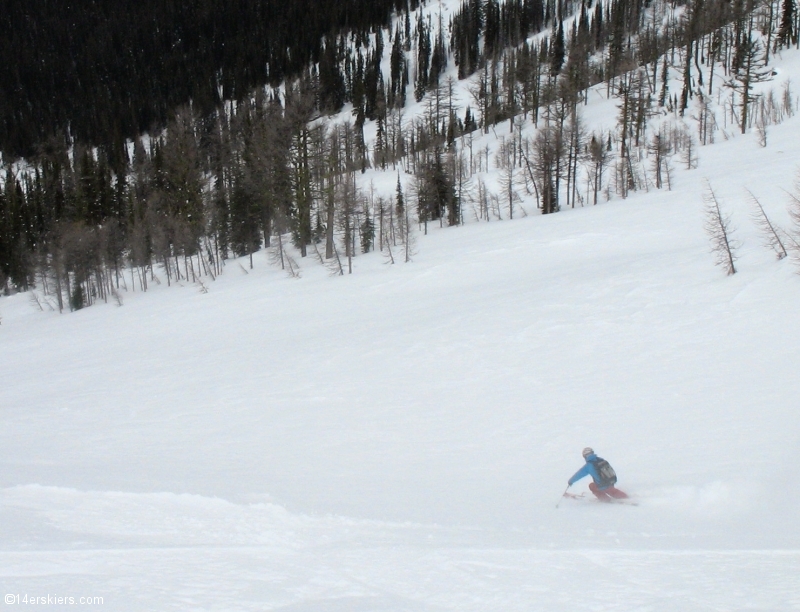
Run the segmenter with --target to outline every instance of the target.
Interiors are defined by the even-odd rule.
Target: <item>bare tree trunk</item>
[[[723,214],[720,203],[709,182],[707,182],[706,192],[703,197],[706,207],[706,220],[705,229],[712,242],[712,252],[716,255],[717,264],[723,267],[727,275],[734,275],[737,271],[734,263],[736,259],[735,250],[738,245],[731,238],[732,228],[730,222],[730,217]]]

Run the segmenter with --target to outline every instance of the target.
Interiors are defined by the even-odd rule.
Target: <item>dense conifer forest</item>
[[[710,142],[717,127],[705,111],[715,67],[721,67],[735,96],[726,112],[742,132],[792,110],[792,95],[756,105],[750,94],[754,83],[769,77],[769,54],[797,43],[798,17],[794,1],[620,0],[585,2],[545,0],[464,0],[448,19],[408,1],[196,2],[90,2],[81,10],[54,3],[9,2],[0,37],[5,56],[19,59],[0,67],[0,139],[6,170],[0,189],[0,287],[6,292],[39,288],[55,309],[78,309],[97,300],[119,299],[120,290],[146,290],[150,282],[213,279],[231,256],[247,256],[268,247],[275,262],[294,275],[296,265],[285,245],[290,239],[300,257],[314,257],[341,275],[357,253],[381,249],[391,261],[411,257],[414,227],[462,224],[468,198],[478,219],[500,213],[514,218],[520,183],[544,215],[578,202],[579,174],[585,199],[596,204],[603,189],[622,197],[648,183],[640,159],[651,158],[654,188],[669,185],[669,157],[680,151],[691,167],[693,146]],[[612,131],[588,132],[579,113],[590,86],[603,82],[619,104],[619,125]],[[492,164],[472,147],[472,133],[484,133],[504,122],[508,136],[493,160],[501,172],[501,193],[491,193],[472,177]],[[356,178],[370,167],[413,175],[413,193],[405,192],[399,177],[392,198],[366,196]],[[693,100],[699,102],[698,137],[679,130],[649,135],[645,125],[655,112],[682,117]],[[454,68],[459,79],[469,78],[471,99],[454,102]],[[324,119],[349,104],[351,119],[332,123]],[[425,113],[406,118],[405,111],[414,101],[424,103]],[[670,91],[669,74],[681,76],[681,88]],[[524,125],[536,125],[536,138],[522,137]],[[364,137],[367,123],[375,138]]]
[[[362,32],[388,24],[393,12],[407,7],[407,0],[173,0],[80,0],[76,2],[8,0],[3,2],[0,23],[0,49],[9,60],[0,65],[0,148],[6,156],[28,156],[51,139],[109,145],[111,154],[119,156],[125,139],[164,124],[171,109],[192,102],[197,113],[208,114],[224,100],[243,98],[255,87],[267,82],[276,85],[319,59],[323,36],[345,31]]]

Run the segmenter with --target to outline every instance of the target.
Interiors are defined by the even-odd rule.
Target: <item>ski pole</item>
[[[567,487],[560,497],[555,507],[558,509],[561,501],[565,496],[568,490],[571,486],[569,483]]]

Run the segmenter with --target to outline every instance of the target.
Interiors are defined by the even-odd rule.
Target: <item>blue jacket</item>
[[[594,462],[600,459],[596,454],[590,454],[585,458],[586,464],[573,475],[568,482],[570,486],[579,480],[587,476],[591,476],[595,483],[599,484],[600,478],[595,467]],[[601,490],[609,488],[608,486],[604,487],[597,486]]]

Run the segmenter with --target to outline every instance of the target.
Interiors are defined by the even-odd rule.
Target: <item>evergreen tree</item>
[[[327,113],[334,113],[339,111],[344,104],[346,92],[345,87],[345,81],[340,69],[339,55],[335,40],[331,37],[327,41],[320,59],[319,68],[319,100],[318,105],[321,111]]]
[[[776,44],[780,47],[785,47],[797,43],[797,33],[795,29],[796,9],[796,5],[795,0],[784,0],[781,14],[781,18],[776,40]]]
[[[430,31],[420,16],[418,23],[418,41],[417,70],[415,90],[415,98],[418,102],[422,100],[429,85],[429,74],[431,55],[431,46]]]
[[[771,72],[764,64],[764,48],[761,41],[752,33],[753,17],[751,12],[748,20],[750,27],[743,31],[735,51],[735,66],[732,77],[728,82],[728,86],[740,94],[740,105],[741,113],[739,121],[742,134],[746,133],[750,120],[750,104],[752,100],[752,91],[754,84],[767,80],[771,78]]]
[[[252,269],[252,254],[261,248],[261,238],[259,230],[260,224],[260,212],[257,205],[256,196],[246,179],[244,173],[240,172],[234,181],[231,197],[230,210],[230,242],[234,255],[239,256],[251,255],[250,265]]]
[[[375,234],[375,228],[369,208],[366,204],[364,207],[364,219],[359,229],[360,237],[361,241],[362,253],[368,253],[372,248],[374,244]]]
[[[563,25],[563,21],[559,21],[558,27],[550,49],[550,75],[554,78],[558,76],[564,64],[565,56],[565,43]]]
[[[405,54],[401,31],[399,27],[396,30],[390,56],[390,93],[388,102],[390,106],[401,108],[405,106],[405,86],[407,83],[407,73],[405,67]]]

